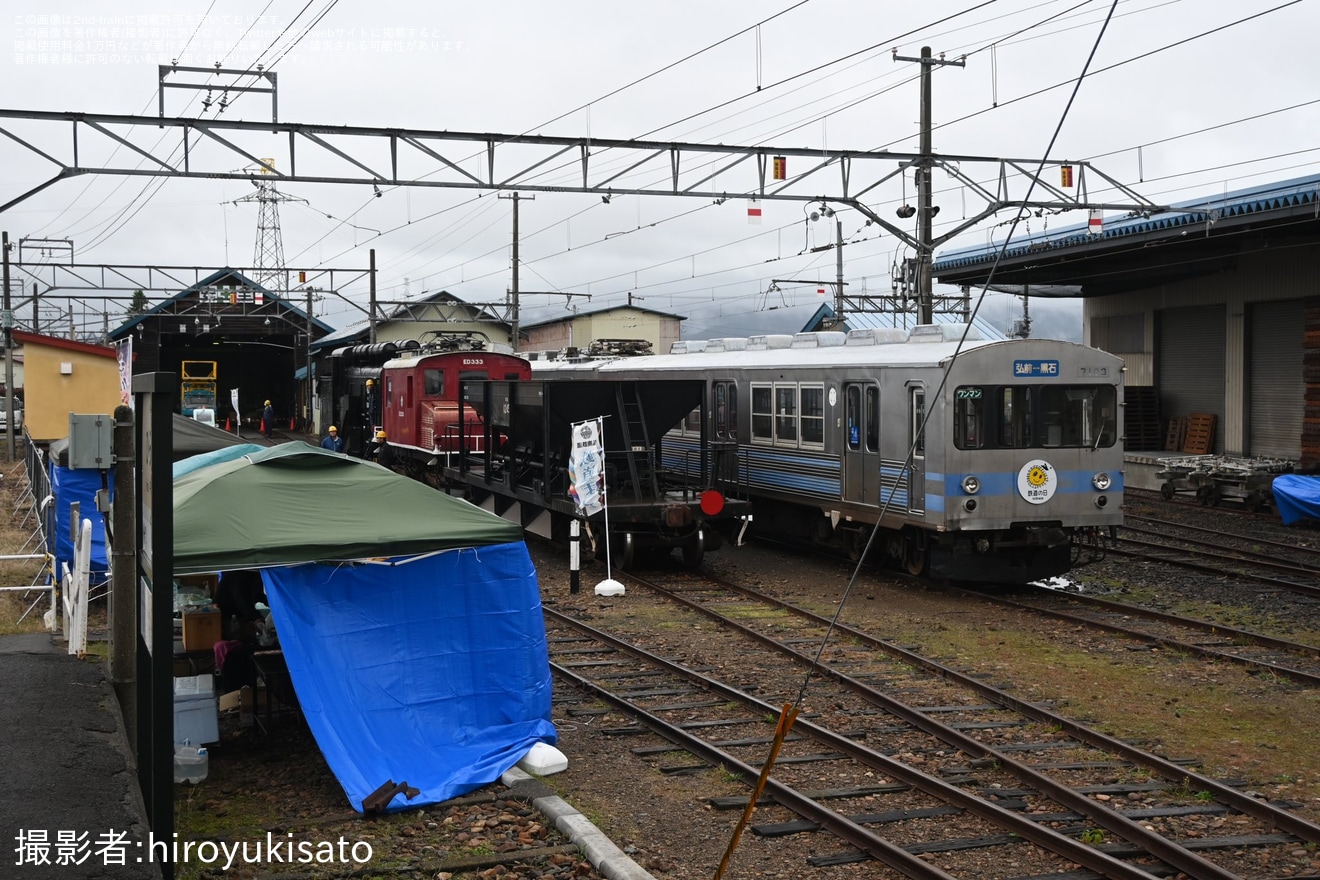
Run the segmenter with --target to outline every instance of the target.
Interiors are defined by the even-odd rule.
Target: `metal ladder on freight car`
[[[648,481],[652,499],[660,497],[659,483],[654,463],[651,459],[652,450],[636,382],[619,384],[616,388],[616,403],[619,411],[627,462],[634,498],[639,501],[645,500],[642,493],[643,479]],[[642,448],[639,452],[636,448],[639,441]],[[639,468],[639,458],[642,464]]]

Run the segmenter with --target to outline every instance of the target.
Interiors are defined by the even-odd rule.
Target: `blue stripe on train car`
[[[981,485],[977,497],[991,497],[1005,495],[1013,495],[1017,493],[1017,473],[991,472],[974,472],[980,481]],[[1056,495],[1099,493],[1092,485],[1091,481],[1096,471],[1090,470],[1075,470],[1071,471],[1056,471]],[[961,497],[967,494],[961,486],[963,474],[951,476],[945,487],[944,495]],[[1111,486],[1105,492],[1123,491],[1123,476],[1121,472],[1110,472]],[[927,489],[931,488],[928,476]]]

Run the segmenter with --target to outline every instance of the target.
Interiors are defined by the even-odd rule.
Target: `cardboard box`
[[[222,639],[222,627],[219,610],[205,612],[185,612],[182,616],[182,638],[184,651],[200,651],[212,649],[215,643]]]

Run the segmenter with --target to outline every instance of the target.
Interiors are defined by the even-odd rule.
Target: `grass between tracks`
[[[886,605],[886,636],[986,679],[1031,702],[1054,701],[1056,711],[1167,758],[1190,758],[1199,761],[1204,775],[1239,780],[1267,797],[1298,801],[1300,812],[1312,821],[1320,820],[1320,751],[1315,749],[1313,731],[1320,729],[1320,692],[1279,679],[1250,675],[1240,667],[1156,649],[1134,653],[1131,643],[1115,635],[1077,639],[1074,629],[1007,617],[988,623],[984,618],[960,620],[944,614],[933,620],[917,608],[911,613],[896,613],[894,605]]]

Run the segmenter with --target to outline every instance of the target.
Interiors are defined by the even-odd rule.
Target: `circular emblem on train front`
[[[1030,503],[1035,504],[1046,503],[1053,495],[1057,485],[1056,471],[1048,462],[1043,460],[1033,460],[1025,464],[1019,472],[1017,482],[1019,494]]]

